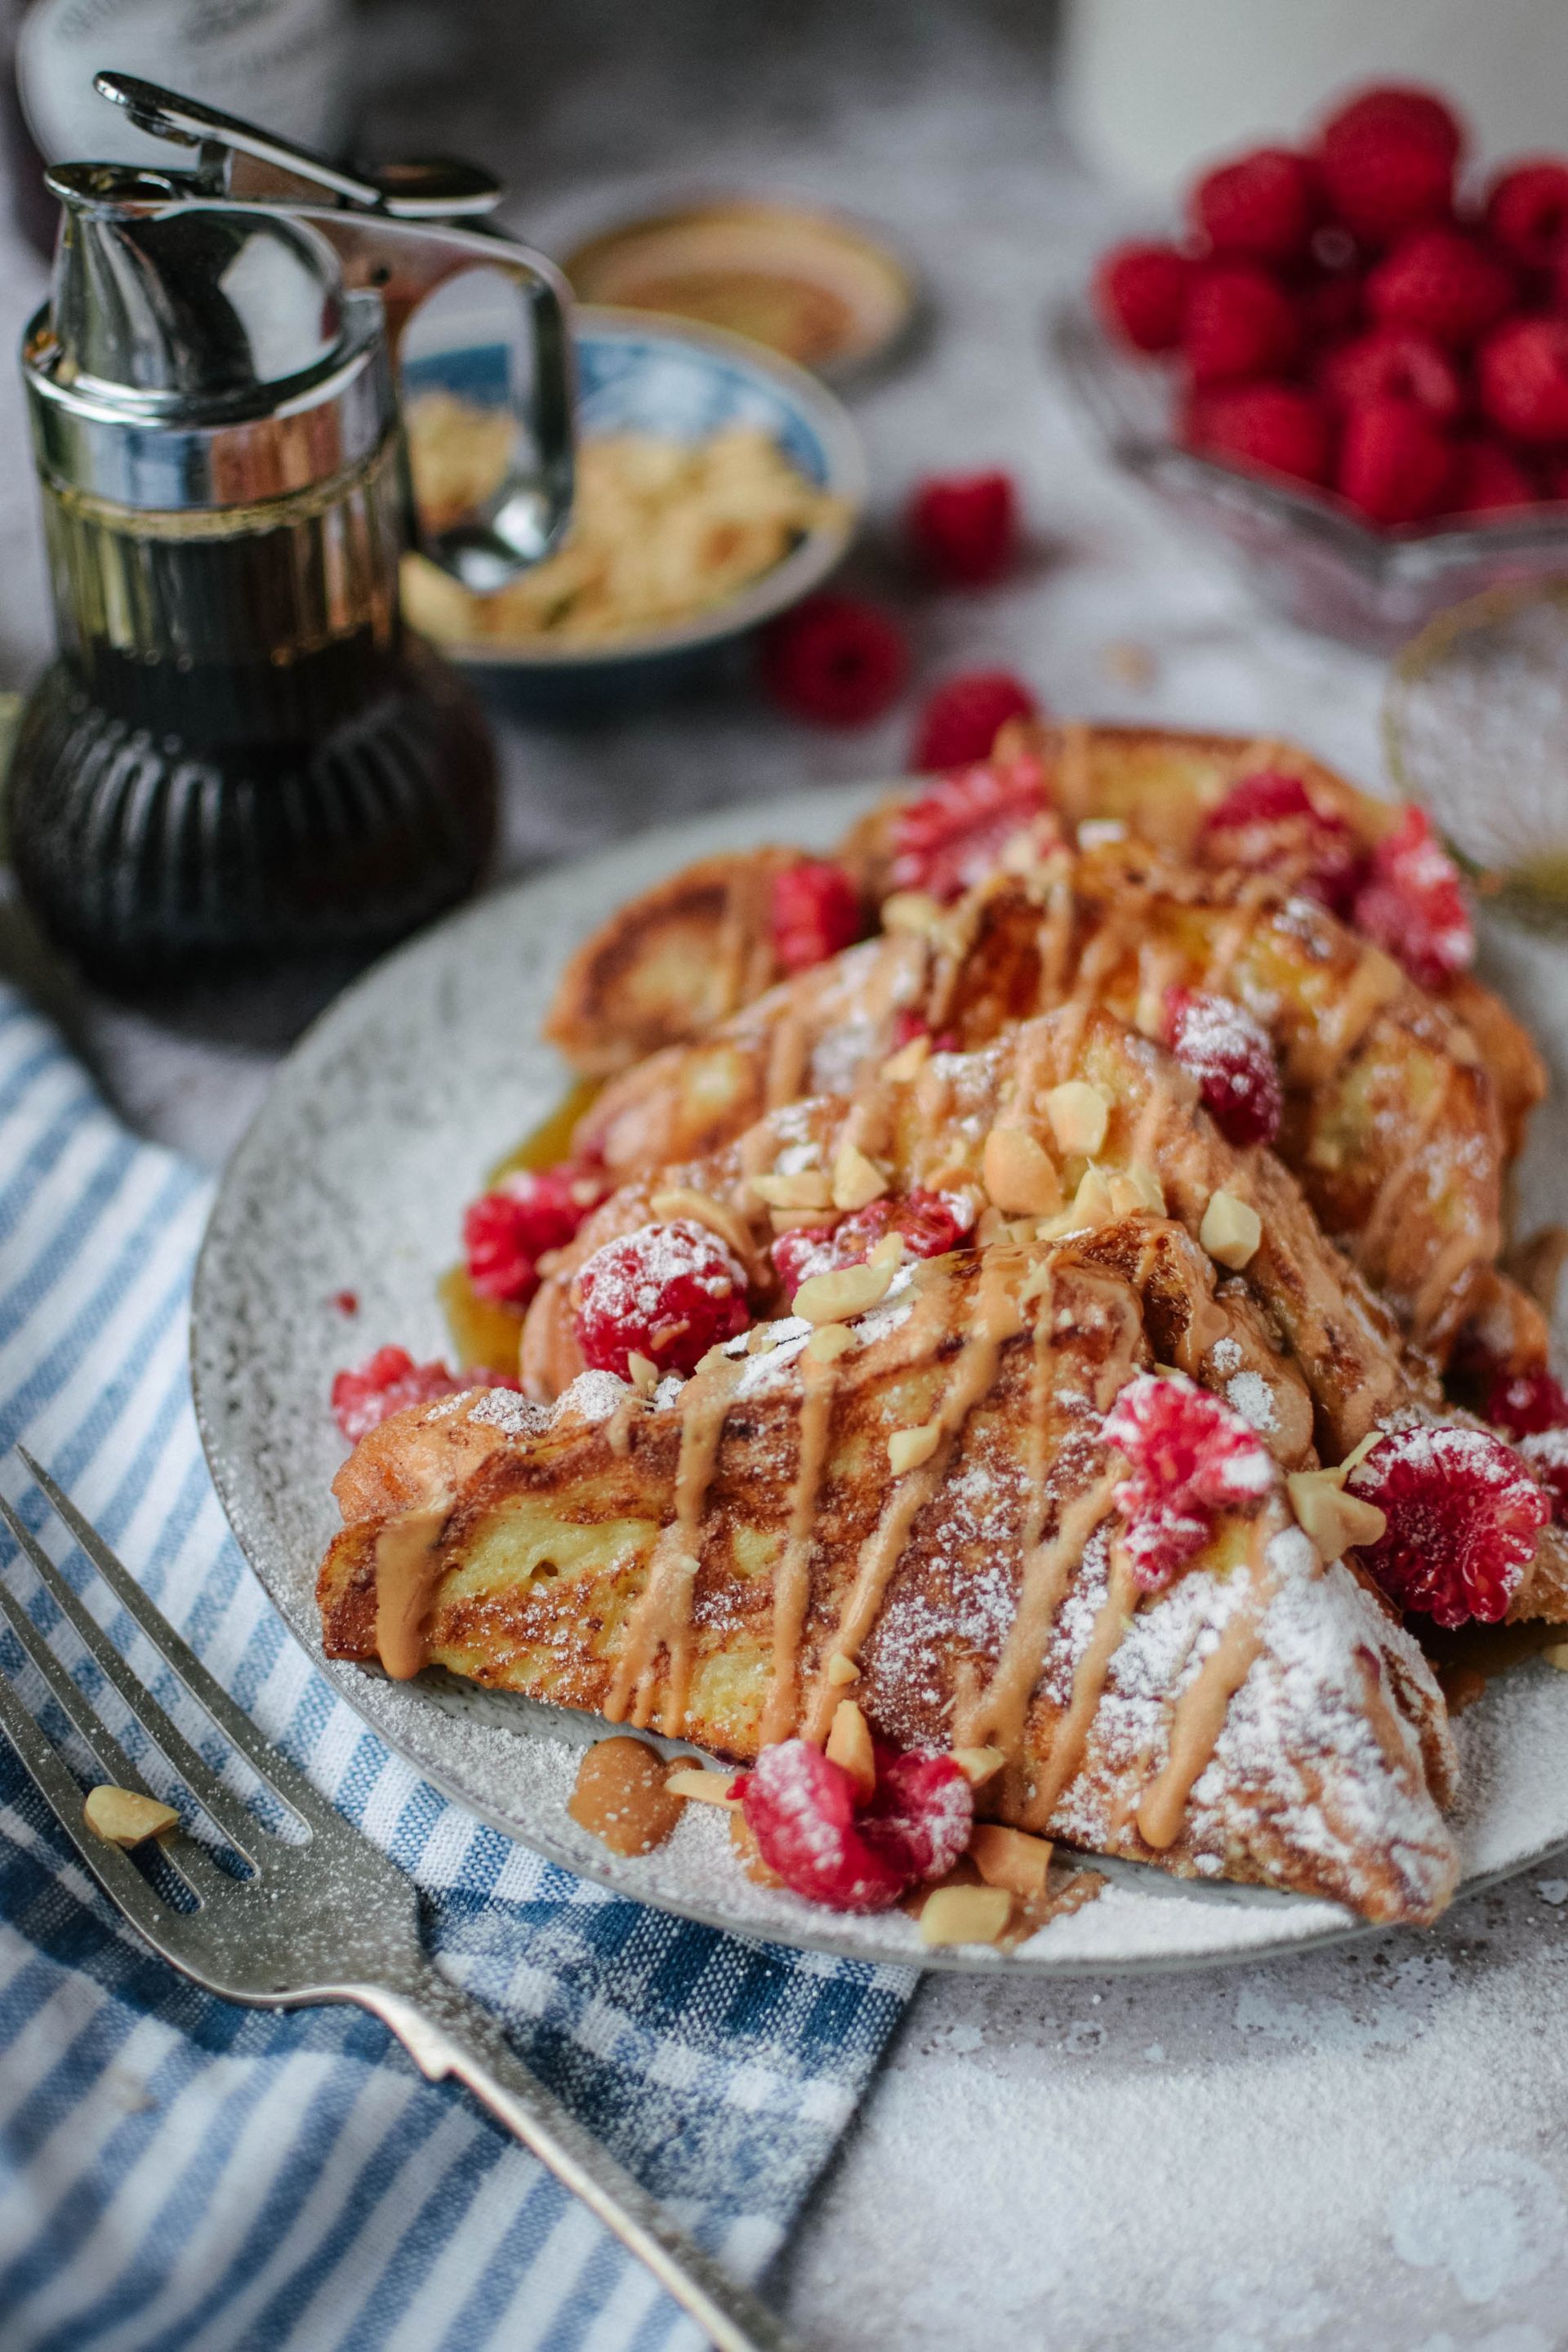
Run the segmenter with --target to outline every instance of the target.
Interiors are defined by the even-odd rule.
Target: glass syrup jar
[[[377,180],[357,179],[213,110],[122,76],[100,75],[98,87],[153,134],[199,148],[190,173],[79,163],[47,174],[64,210],[50,300],[29,325],[23,350],[60,650],[23,711],[8,782],[12,856],[24,897],[52,940],[100,983],[135,992],[298,967],[359,962],[470,890],[489,855],[496,818],[496,768],[486,728],[464,685],[401,627],[398,559],[411,540],[470,589],[493,590],[550,550],[564,526],[572,494],[572,403],[565,289],[549,263],[504,240],[450,224],[497,201],[495,184],[460,165],[405,166]],[[457,274],[481,268],[502,282],[518,347],[499,394],[513,415],[513,461],[482,507],[420,537],[412,500],[393,362],[405,323],[423,298]]]

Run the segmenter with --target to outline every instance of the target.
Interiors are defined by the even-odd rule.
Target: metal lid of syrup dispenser
[[[509,398],[517,428],[513,468],[483,508],[424,549],[472,589],[493,589],[545,551],[563,528],[572,497],[572,401],[565,284],[547,261],[503,239],[453,225],[453,217],[488,212],[501,193],[492,180],[465,164],[413,164],[374,178],[352,174],[231,117],[127,76],[100,73],[96,86],[146,130],[198,152],[193,170],[163,173],[110,163],[64,163],[47,175],[64,209],[49,303],[32,320],[22,350],[39,466],[53,484],[128,508],[165,511],[246,506],[329,481],[366,459],[392,427],[397,404],[391,357],[412,310],[455,274],[480,267],[510,278],[532,346],[531,384]]]

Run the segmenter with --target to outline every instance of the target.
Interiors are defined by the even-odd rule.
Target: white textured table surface
[[[1568,2341],[1568,1866],[1460,1906],[1438,1930],[1234,1973],[1051,1988],[931,1978],[782,2267],[777,2289],[809,2344],[848,2351],[1037,2352],[1037,2347],[1331,2347],[1337,2352],[1545,2352]],[[907,609],[921,679],[977,663],[1015,667],[1061,711],[1285,733],[1373,781],[1381,666],[1268,621],[1201,547],[1175,534],[1089,455],[1041,360],[1041,310],[1117,223],[1114,201],[1075,171],[1050,131],[1041,13],[1024,5],[797,5],[789,38],[762,39],[761,13],[679,5],[469,10],[459,32],[410,3],[378,18],[375,127],[381,150],[465,148],[511,172],[514,225],[550,244],[671,185],[766,183],[860,208],[893,225],[929,276],[938,315],[928,348],[856,403],[869,448],[877,509],[858,581]],[[689,701],[573,731],[506,724],[506,869],[727,799],[900,769],[915,701],[864,734],[813,734],[761,708],[740,676]],[[180,1039],[80,999],[68,1007],[111,1089],[138,1125],[216,1165],[265,1089],[268,1055]],[[910,599],[893,554],[889,518],[916,474],[993,462],[1017,474],[1033,527],[1030,559],[1016,582],[981,596]],[[42,577],[16,384],[1,380],[0,686],[23,685],[47,647]],[[42,278],[15,240],[0,245],[0,331],[14,340]],[[1130,640],[1154,656],[1144,690],[1116,682],[1105,649]],[[1551,957],[1519,957],[1529,986],[1556,988]]]

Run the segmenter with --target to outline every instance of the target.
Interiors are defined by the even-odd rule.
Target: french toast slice
[[[1161,1033],[1170,985],[1228,994],[1245,1006],[1271,1035],[1279,1061],[1287,1109],[1278,1149],[1331,1236],[1391,1304],[1414,1342],[1444,1360],[1500,1248],[1504,1146],[1498,1104],[1476,1040],[1385,956],[1320,908],[1262,879],[1176,866],[1137,842],[1114,842],[1079,852],[1054,851],[1031,873],[998,876],[921,929],[901,926],[805,971],[687,1045],[668,1048],[607,1086],[580,1122],[575,1147],[617,1173],[699,1157],[741,1133],[768,1109],[809,1091],[851,1094],[876,1076],[910,1024],[969,1049],[984,1045],[1009,1024],[1060,1005],[1105,1005],[1152,1035]],[[1544,1362],[1546,1326],[1525,1304],[1521,1317]]]
[[[1226,1395],[1258,1422],[1288,1469],[1310,1438],[1328,1463],[1342,1462],[1374,1427],[1394,1428],[1409,1415],[1469,1425],[1468,1417],[1447,1403],[1429,1360],[1407,1348],[1391,1309],[1327,1237],[1292,1175],[1266,1150],[1230,1146],[1201,1107],[1196,1083],[1168,1054],[1104,1009],[1074,1004],[1010,1028],[975,1054],[931,1055],[908,1076],[881,1072],[853,1098],[824,1097],[781,1107],[720,1154],[632,1178],[595,1209],[542,1282],[524,1320],[521,1365],[526,1389],[538,1399],[556,1396],[584,1368],[574,1332],[573,1280],[580,1265],[608,1239],[679,1215],[711,1223],[741,1258],[763,1313],[787,1306],[768,1253],[777,1218],[755,1186],[787,1170],[798,1185],[816,1171],[826,1195],[846,1142],[884,1171],[889,1192],[960,1192],[978,1206],[997,1183],[1009,1215],[1024,1202],[997,1138],[1025,1137],[1033,1150],[1026,1180],[1044,1230],[1120,1227],[1133,1202],[1155,1213],[1139,1222],[1142,1249],[1167,1268],[1168,1287],[1189,1301],[1193,1326],[1161,1322],[1163,1358]],[[1568,1538],[1549,1525],[1512,1601],[1512,1616],[1568,1621]],[[1238,1267],[1216,1266],[1202,1244],[1216,1194],[1241,1203],[1258,1218],[1258,1244]],[[1093,1160],[1063,1146],[1051,1117],[1054,1089],[1072,1082],[1092,1091],[1105,1113]]]
[[[318,1586],[328,1653],[409,1675],[429,1662],[486,1685],[662,1731],[740,1762],[794,1733],[825,1737],[849,1661],[858,1701],[877,1735],[900,1748],[994,1746],[1006,1761],[984,1793],[997,1818],[1184,1875],[1250,1882],[1329,1898],[1375,1920],[1429,1921],[1453,1892],[1457,1854],[1438,1809],[1450,1798],[1454,1760],[1440,1693],[1418,1650],[1348,1566],[1319,1560],[1265,1455],[1244,1496],[1213,1511],[1203,1547],[1153,1591],[1135,1581],[1114,1491],[1127,1465],[1106,1439],[1103,1415],[1131,1377],[1153,1364],[1143,1298],[1115,1265],[1110,1235],[963,1253],[900,1271],[888,1297],[850,1327],[851,1346],[830,1357],[795,1323],[714,1349],[691,1380],[646,1397],[606,1374],[587,1374],[552,1410],[491,1391],[409,1409],[364,1438],[339,1488],[350,1519],[325,1556]],[[889,1441],[919,1429],[923,1443],[901,1456]]]

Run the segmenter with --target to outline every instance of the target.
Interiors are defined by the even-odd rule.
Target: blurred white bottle
[[[1456,100],[1471,124],[1478,150],[1490,157],[1568,148],[1568,7],[1560,0],[1067,0],[1059,79],[1063,121],[1086,161],[1131,188],[1170,199],[1198,163],[1263,139],[1286,144],[1303,138],[1336,96],[1376,78],[1415,80],[1438,87]]]

